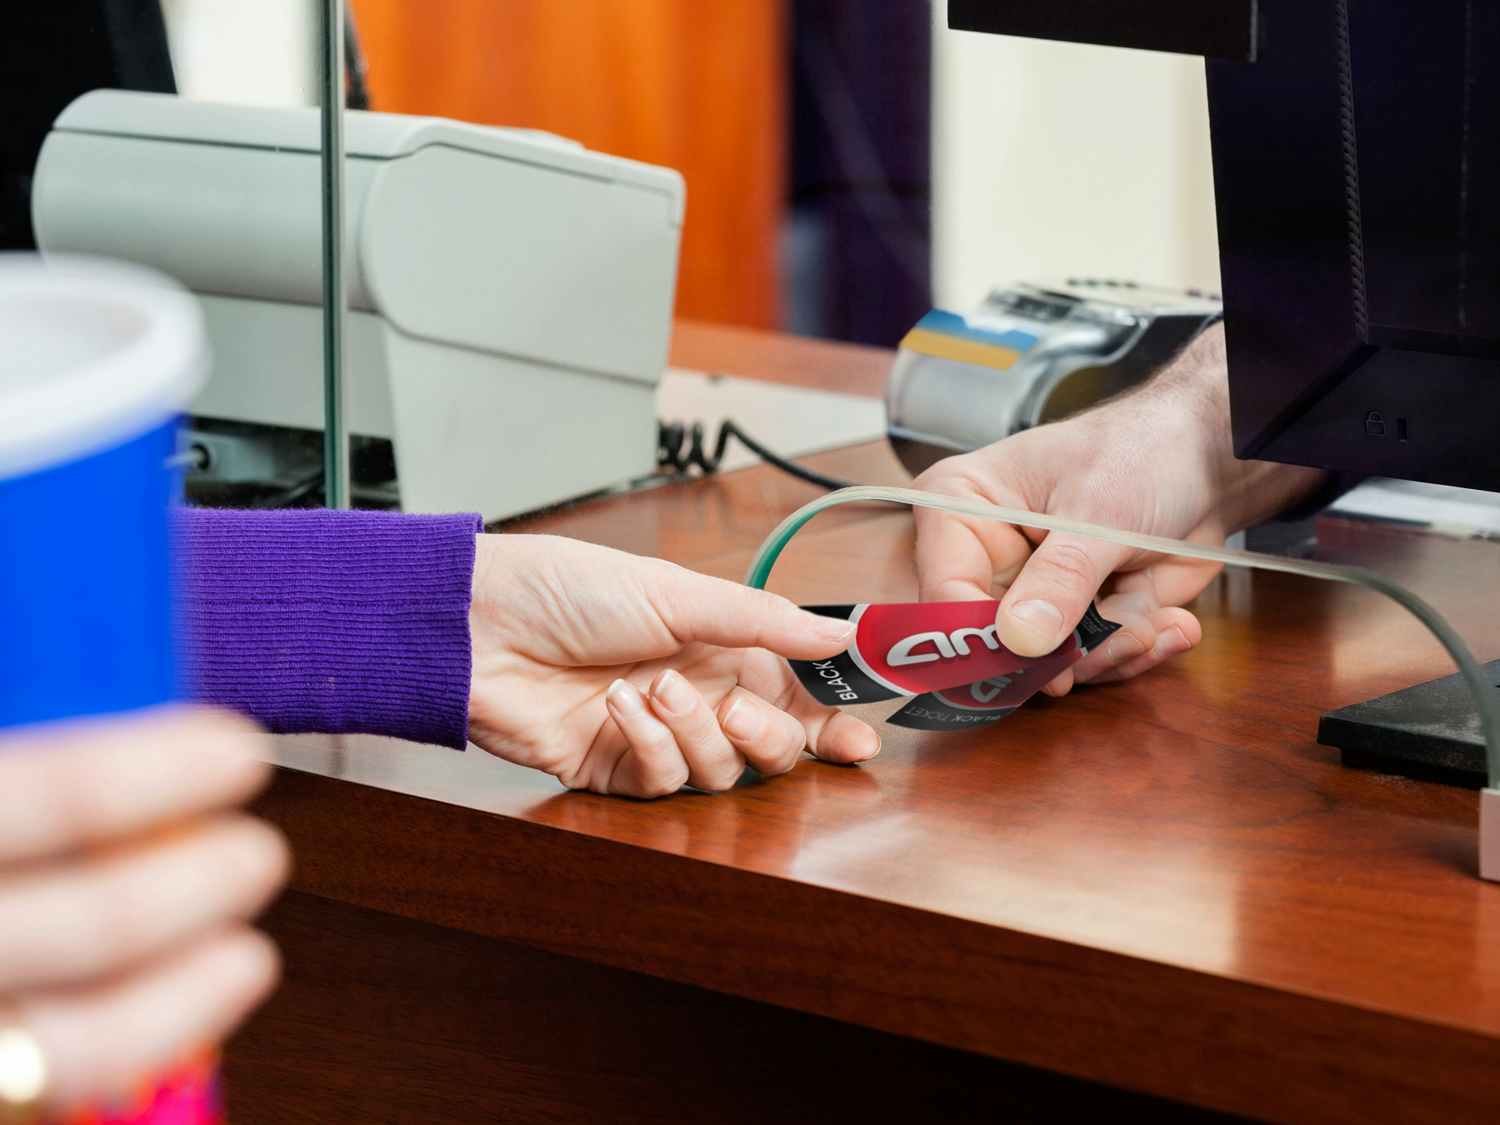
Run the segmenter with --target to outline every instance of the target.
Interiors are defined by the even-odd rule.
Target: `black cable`
[[[658,422],[658,465],[684,474],[695,466],[708,476],[718,472],[729,440],[733,438],[768,464],[810,484],[831,491],[849,487],[851,483],[819,473],[780,456],[746,433],[733,420],[725,420],[720,426],[712,455],[707,452],[704,445],[705,430],[701,422],[694,422],[690,428],[680,423]]]
[[[745,432],[733,420],[725,420],[721,425],[711,454],[704,445],[705,429],[700,421],[688,427],[680,423],[658,422],[658,465],[684,474],[696,467],[705,475],[713,475],[719,470],[731,437],[768,464],[809,484],[831,491],[851,487],[853,483],[822,474],[782,457]],[[319,491],[323,485],[323,473],[321,467],[291,485],[257,501],[250,506],[256,509],[269,509],[291,507]]]
[[[323,469],[319,469],[298,482],[250,505],[252,509],[258,510],[275,509],[289,507],[305,499],[322,488],[324,482]]]

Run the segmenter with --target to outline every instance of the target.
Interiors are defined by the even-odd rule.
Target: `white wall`
[[[301,105],[315,103],[317,63],[315,30],[318,7],[314,0],[161,0],[180,93],[192,99],[246,104]]]
[[[993,283],[1074,275],[1112,275],[1156,283],[1217,288],[1218,271],[1203,65],[1197,58],[949,31],[944,0],[934,0],[933,149],[934,286],[937,304],[962,309],[976,303]]]

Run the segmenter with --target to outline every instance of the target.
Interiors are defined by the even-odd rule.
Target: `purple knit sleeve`
[[[465,746],[471,658],[468,616],[479,516],[432,516],[314,510],[264,511],[181,509],[177,523],[182,553],[182,610],[195,699],[243,711],[274,732],[375,733],[458,748]]]

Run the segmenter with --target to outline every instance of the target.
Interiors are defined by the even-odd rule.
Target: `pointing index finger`
[[[820,659],[844,650],[853,639],[854,628],[851,623],[806,612],[779,595],[677,568],[661,594],[658,612],[679,642],[700,642],[730,648],[764,648],[789,659]]]

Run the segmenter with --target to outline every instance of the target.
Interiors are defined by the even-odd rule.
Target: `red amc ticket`
[[[1021,658],[1000,644],[995,623],[999,602],[983,601],[805,606],[811,612],[852,621],[857,627],[853,644],[845,652],[825,661],[791,661],[795,673],[815,698],[828,705],[868,703],[898,698],[911,700],[888,719],[893,725],[926,730],[960,730],[1001,719],[1120,627],[1102,618],[1092,604],[1077,628],[1056,650],[1039,658]]]

